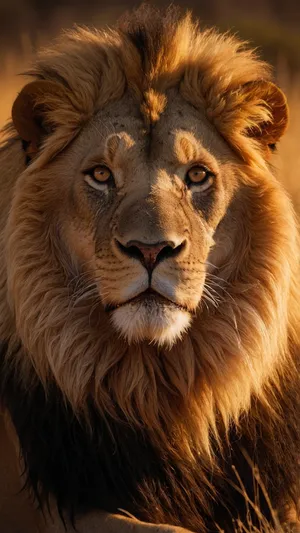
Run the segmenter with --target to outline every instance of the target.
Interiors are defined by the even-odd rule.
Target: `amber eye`
[[[186,175],[185,180],[188,186],[198,186],[201,190],[205,190],[209,188],[212,184],[214,180],[215,175],[209,170],[203,166],[197,165],[188,170]]]
[[[111,171],[105,166],[99,166],[90,171],[91,178],[92,177],[97,181],[102,183],[108,181],[108,180],[111,176]]]
[[[90,170],[85,172],[85,181],[90,185],[93,187],[101,190],[109,184],[109,182],[113,182],[113,176],[109,168],[104,165],[100,165]]]

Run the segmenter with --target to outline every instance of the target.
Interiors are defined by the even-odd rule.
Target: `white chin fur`
[[[139,342],[145,340],[156,343],[160,345],[166,344],[171,345],[180,338],[190,325],[191,317],[188,311],[183,310],[174,306],[163,305],[152,302],[151,306],[140,303],[130,303],[114,310],[112,314],[112,320],[115,327],[126,339],[129,343],[134,342]]]

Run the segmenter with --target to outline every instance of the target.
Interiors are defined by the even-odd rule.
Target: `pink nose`
[[[136,241],[134,245],[139,250],[143,257],[144,265],[145,263],[146,268],[152,270],[157,260],[157,258],[160,252],[165,248],[169,247],[168,243],[164,242],[160,243],[147,245]]]
[[[117,241],[119,248],[127,255],[136,259],[139,259],[149,272],[152,272],[157,263],[167,258],[177,255],[184,246],[184,242],[182,242],[178,245],[172,241],[166,241],[150,244],[134,240],[128,242],[124,245]]]

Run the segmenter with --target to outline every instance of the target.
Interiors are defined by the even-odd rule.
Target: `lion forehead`
[[[129,157],[134,167],[135,160],[142,159],[145,165],[152,168],[161,168],[172,163],[186,164],[197,159],[197,153],[196,146],[201,147],[213,156],[221,159],[225,157],[233,162],[237,162],[237,157],[223,138],[209,121],[202,109],[195,110],[176,90],[171,89],[166,92],[167,101],[164,113],[158,117],[156,123],[150,127],[139,108],[139,103],[129,90],[118,101],[109,103],[104,110],[99,110],[81,133],[73,151],[76,159],[76,154],[81,153],[87,157],[93,156],[93,152],[100,157],[106,155],[109,162],[113,159],[115,154],[123,155],[123,162]]]

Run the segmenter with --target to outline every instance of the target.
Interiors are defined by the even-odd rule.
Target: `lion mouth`
[[[119,304],[108,304],[105,306],[105,310],[108,314],[116,310],[129,304],[140,304],[151,307],[155,304],[156,305],[161,305],[169,308],[172,307],[182,310],[187,311],[189,310],[187,308],[163,296],[151,288],[149,288],[136,296]]]

